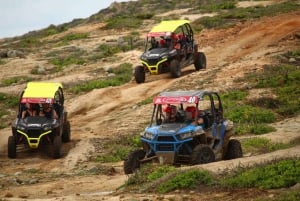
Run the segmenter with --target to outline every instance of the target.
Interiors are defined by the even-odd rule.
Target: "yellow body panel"
[[[16,131],[26,137],[29,147],[34,149],[38,148],[39,143],[41,138],[46,135],[52,132],[51,130],[47,131],[48,132],[43,133],[37,138],[32,138],[28,137],[28,135],[24,132],[20,130],[18,130]]]
[[[184,24],[189,23],[191,23],[187,20],[170,20],[166,21],[163,21],[159,24],[153,27],[150,32],[173,32],[177,29],[176,28]]]
[[[56,92],[59,88],[63,88],[61,83],[51,82],[30,82],[26,84],[28,85],[27,86],[22,97],[25,98],[54,98]]]

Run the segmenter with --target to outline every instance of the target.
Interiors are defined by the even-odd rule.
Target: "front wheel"
[[[144,83],[145,81],[145,71],[144,66],[138,66],[135,68],[134,75],[136,82],[136,83],[140,84],[138,83]]]
[[[213,151],[208,145],[200,144],[201,145],[197,145],[193,150],[190,157],[190,164],[192,165],[203,164],[213,162],[215,161],[215,155]]]
[[[71,122],[67,121],[63,128],[62,138],[62,142],[69,142],[71,139],[71,134],[70,123]]]
[[[171,75],[173,78],[177,78],[181,76],[181,71],[180,64],[178,60],[175,59],[171,61],[170,65],[170,69]]]
[[[197,52],[194,58],[194,66],[196,71],[199,71],[201,69],[206,69],[206,57],[204,53],[202,52]]]
[[[55,136],[53,142],[53,158],[55,158],[56,159],[61,157],[61,152],[62,140],[61,136]]]
[[[8,157],[11,158],[16,158],[16,142],[14,136],[9,136],[8,141]]]
[[[127,174],[132,174],[136,169],[140,168],[140,160],[141,160],[145,157],[146,153],[142,150],[140,149],[138,150],[133,151],[128,155],[128,159],[124,161],[124,173]]]

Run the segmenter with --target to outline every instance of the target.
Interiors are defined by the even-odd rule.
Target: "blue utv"
[[[227,160],[242,157],[243,155],[241,144],[237,139],[230,139],[233,133],[233,123],[229,120],[224,119],[223,114],[223,109],[221,99],[217,92],[202,90],[193,91],[174,91],[162,92],[153,99],[153,109],[150,123],[141,134],[142,149],[132,151],[124,162],[124,170],[125,174],[131,174],[144,163],[152,161],[156,161],[162,164],[183,165],[181,164],[192,165],[201,164],[213,162],[219,160]]]

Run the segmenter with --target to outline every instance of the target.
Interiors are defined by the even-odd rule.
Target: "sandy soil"
[[[112,168],[105,174],[80,176],[77,172],[94,165],[88,161],[95,149],[91,140],[133,133],[149,119],[149,115],[144,112],[152,106],[135,107],[138,102],[163,90],[171,88],[185,89],[194,86],[194,88],[205,88],[222,91],[238,87],[233,80],[272,62],[272,56],[299,47],[299,40],[293,36],[300,33],[300,12],[296,12],[274,17],[263,18],[256,21],[241,23],[234,27],[222,30],[205,30],[197,36],[201,49],[207,56],[208,66],[205,71],[194,72],[193,66],[184,69],[183,76],[177,79],[171,79],[169,75],[148,76],[144,84],[137,84],[133,81],[121,86],[94,90],[81,96],[71,97],[67,94],[66,107],[68,109],[72,132],[72,141],[64,145],[64,156],[54,161],[45,155],[38,153],[26,152],[19,155],[17,159],[7,159],[7,138],[10,134],[10,128],[0,130],[0,198],[7,200],[164,200],[170,200],[174,199],[183,200],[207,200],[211,199],[218,200],[248,200],[250,194],[252,198],[261,194],[273,195],[273,192],[265,192],[253,189],[234,192],[210,190],[209,192],[175,192],[169,195],[135,194],[123,193],[117,190],[128,178],[122,171],[122,162],[105,165]],[[300,146],[292,148],[258,156],[246,156],[240,159],[228,161],[223,161],[192,167],[195,168],[204,168],[219,173],[226,171],[239,165],[249,166],[277,158],[300,156]],[[264,136],[276,142],[281,141],[289,142],[299,139],[300,117],[287,119],[276,123],[277,131]],[[38,54],[30,54],[24,59],[12,59],[0,69],[1,78],[24,74],[36,65],[42,61]],[[87,66],[87,70],[82,69],[69,72],[64,75],[58,75],[49,79],[52,80],[68,82],[79,77],[86,79],[90,76],[89,71],[94,66]],[[120,56],[122,61],[130,59],[132,63],[137,64],[140,51],[133,51]],[[216,76],[210,81],[200,85],[191,85],[201,78],[209,75],[214,72]],[[0,88],[0,92],[18,93],[24,85]],[[25,172],[36,169],[45,173],[38,178],[27,177]],[[89,30],[96,33],[98,25],[92,27],[76,28],[76,31]],[[106,36],[94,34],[93,40],[101,41]],[[78,45],[84,47],[95,46],[95,42],[91,40],[91,44],[83,43]],[[96,65],[116,65],[101,62]]]

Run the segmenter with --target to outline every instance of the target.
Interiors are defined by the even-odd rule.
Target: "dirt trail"
[[[133,123],[142,123],[146,117],[144,107],[134,107],[138,102],[163,90],[176,86],[184,88],[187,82],[194,82],[204,77],[210,72],[217,70],[215,79],[205,86],[212,89],[223,90],[236,87],[232,81],[248,72],[259,68],[263,65],[271,62],[270,56],[289,49],[297,45],[292,39],[292,35],[300,31],[300,11],[271,18],[264,18],[260,20],[237,25],[236,27],[223,30],[204,30],[198,37],[202,49],[207,56],[208,66],[206,71],[193,72],[193,66],[186,68],[183,76],[178,79],[172,79],[167,75],[147,77],[147,82],[139,85],[132,82],[122,86],[94,90],[88,93],[66,101],[66,106],[69,112],[72,129],[72,141],[64,146],[65,156],[57,160],[51,160],[46,156],[28,153],[15,160],[7,159],[6,155],[7,137],[10,133],[10,129],[2,129],[0,139],[0,177],[7,179],[6,174],[13,175],[8,180],[13,181],[20,172],[32,169],[38,169],[53,174],[67,173],[71,177],[63,178],[55,177],[55,179],[50,177],[40,178],[38,183],[30,185],[12,185],[4,189],[0,188],[0,197],[9,200],[104,200],[130,200],[133,195],[119,195],[111,194],[126,181],[127,177],[122,171],[122,163],[112,165],[115,171],[110,175],[77,176],[73,172],[79,163],[84,163],[90,157],[90,153],[95,151],[89,139],[94,138],[104,138],[121,132],[114,125],[121,125],[120,129],[124,129]],[[250,157],[229,161],[222,161],[200,166],[215,171],[225,170],[241,164],[246,165],[251,165],[282,156],[289,156],[300,155],[299,146],[293,148],[279,151],[268,154]],[[282,139],[299,140],[300,121],[298,117],[277,123],[279,129],[275,132],[264,136],[276,141],[281,141]],[[2,88],[0,91],[18,90],[21,86],[15,86],[11,88]],[[64,76],[59,76],[55,80],[64,80]],[[7,194],[12,194],[14,198],[8,198]],[[5,70],[0,74],[5,78]],[[17,73],[9,71],[8,75]],[[7,70],[12,70],[11,66]],[[68,77],[73,76],[69,73]]]

